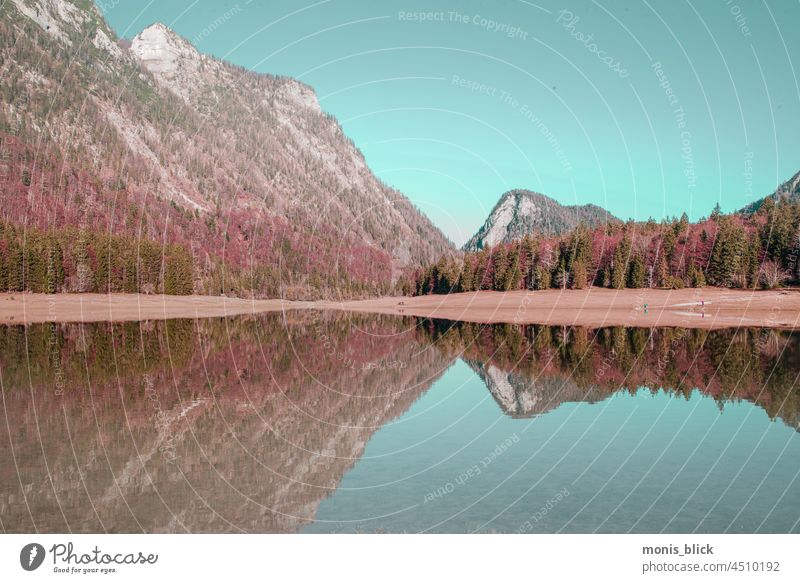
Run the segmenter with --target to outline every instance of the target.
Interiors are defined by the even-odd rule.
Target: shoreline
[[[129,294],[54,294],[0,293],[0,324],[15,324],[155,320],[182,318],[206,318],[312,309],[436,318],[470,322],[583,326],[678,327],[711,329],[733,327],[761,327],[785,329],[800,329],[800,288],[761,291],[706,287],[677,290],[592,288],[581,290],[559,290],[496,292],[490,291],[410,297],[387,297],[364,300],[340,301],[292,301],[276,299],[256,300],[218,296],[180,296]]]
[[[118,322],[188,318],[208,318],[272,312],[305,307],[308,302],[293,302],[276,299],[256,300],[219,296],[175,296],[171,295],[70,293],[57,294],[1,293],[0,298],[0,324],[27,324],[47,322],[63,323],[72,322]]]
[[[395,298],[392,306],[388,298],[342,303],[340,309],[435,318],[480,323],[530,324],[597,327],[612,326],[641,327],[673,327],[714,329],[736,327],[761,327],[781,329],[800,329],[800,289],[751,290],[706,287],[675,290],[653,289],[624,289],[592,288],[581,290],[557,290],[500,292],[486,291],[444,295],[419,296],[411,298]]]

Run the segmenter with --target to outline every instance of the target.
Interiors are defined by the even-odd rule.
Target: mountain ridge
[[[504,193],[495,205],[484,223],[462,248],[465,251],[477,251],[483,248],[520,239],[529,234],[538,233],[546,235],[561,235],[571,230],[580,223],[584,223],[591,227],[607,222],[618,222],[619,219],[603,208],[593,204],[575,205],[563,205],[547,195],[524,189],[513,189]]]
[[[747,205],[737,212],[744,214],[751,214],[756,212],[769,198],[776,202],[783,200],[791,203],[800,201],[800,170],[789,179],[777,187],[775,191],[762,198]]]

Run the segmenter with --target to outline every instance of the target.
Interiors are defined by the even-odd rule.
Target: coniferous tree
[[[739,271],[744,259],[747,242],[746,235],[743,229],[726,216],[718,219],[720,227],[712,252],[707,272],[709,282],[713,285],[725,287],[733,285],[735,276]]]
[[[611,267],[611,287],[615,289],[624,289],[628,278],[628,264],[631,248],[631,242],[627,233],[615,249],[613,263]]]
[[[193,292],[193,278],[191,257],[184,247],[176,245],[170,248],[165,274],[164,290],[167,295],[191,295]]]
[[[507,283],[507,272],[509,268],[509,259],[507,250],[504,245],[500,245],[494,249],[492,255],[494,267],[493,278],[493,285],[492,289],[499,291],[505,291],[505,286]]]
[[[666,254],[662,248],[662,251],[659,255],[656,268],[656,280],[655,285],[658,287],[669,287],[669,280],[670,276],[668,263],[666,258]]]
[[[470,292],[475,290],[475,260],[472,254],[467,254],[464,260],[460,282],[461,290],[465,292]]]
[[[535,267],[535,278],[534,276],[536,290],[545,290],[550,289],[552,279],[550,270],[546,267],[540,264]]]
[[[530,290],[535,289],[535,271],[537,259],[536,254],[536,242],[532,236],[526,234],[521,243],[522,248],[525,255],[526,261],[523,272],[523,288]]]
[[[647,281],[646,269],[644,259],[640,253],[636,253],[631,260],[630,263],[628,278],[628,287],[635,288],[641,288],[646,287],[646,279]]]
[[[706,282],[704,273],[693,262],[689,268],[687,272],[688,285],[691,287],[696,288],[705,286]]]
[[[587,285],[587,269],[585,264],[582,259],[580,259],[573,262],[572,267],[572,285],[574,289],[584,289]]]
[[[522,259],[520,255],[520,245],[512,245],[511,249],[508,255],[508,263],[509,263],[504,280],[503,291],[507,291],[519,289],[522,278],[522,271],[520,263]]]
[[[59,292],[63,287],[65,278],[63,253],[60,242],[54,235],[47,236],[47,271],[45,293],[52,294]]]

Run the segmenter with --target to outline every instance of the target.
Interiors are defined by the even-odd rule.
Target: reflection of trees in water
[[[0,436],[0,516],[7,531],[175,531],[294,531],[313,518],[319,503],[335,488],[378,428],[404,412],[452,362],[451,358],[417,343],[411,321],[382,317],[307,314],[212,320],[80,325],[43,324],[26,327],[0,327],[0,373],[3,385],[3,405],[11,429]]]
[[[598,401],[619,390],[634,392],[643,387],[656,391],[662,390],[688,398],[695,388],[716,399],[721,408],[726,401],[747,400],[763,408],[771,418],[779,418],[795,429],[800,421],[800,388],[797,383],[800,366],[800,337],[795,333],[770,329],[728,329],[715,331],[674,328],[649,329],[616,327],[593,329],[576,327],[522,326],[507,324],[490,325],[424,319],[418,328],[421,335],[448,355],[462,357],[481,377],[506,412],[517,417],[543,413],[569,401]]]

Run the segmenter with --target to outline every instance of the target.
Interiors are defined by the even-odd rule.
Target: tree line
[[[151,240],[78,229],[69,227],[44,231],[33,228],[23,228],[11,222],[0,221],[0,292],[31,292],[38,293],[81,292],[109,293],[116,292],[139,293],[162,293],[172,295],[190,295],[194,290],[192,257],[183,245],[171,244],[165,245]]]
[[[800,252],[800,204],[768,198],[754,214],[722,214],[718,205],[707,219],[691,224],[686,215],[657,223],[651,219],[645,223],[614,222],[592,229],[582,224],[561,237],[527,236],[520,240],[466,253],[462,256],[444,255],[435,263],[422,268],[398,285],[401,292],[416,295],[456,293],[484,290],[505,291],[517,290],[578,289],[594,286],[613,288],[671,288],[713,286],[747,288],[772,288],[797,281]]]

